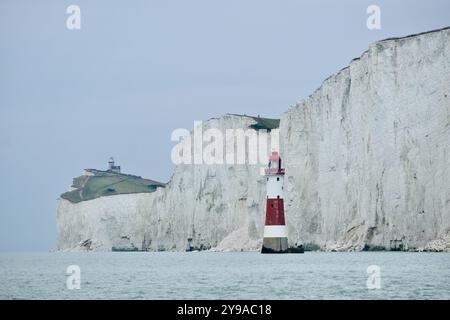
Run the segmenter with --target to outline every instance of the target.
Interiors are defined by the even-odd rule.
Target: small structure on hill
[[[108,171],[118,173],[122,172],[121,171],[121,170],[120,166],[115,165],[114,158],[112,157],[111,156],[108,162]]]

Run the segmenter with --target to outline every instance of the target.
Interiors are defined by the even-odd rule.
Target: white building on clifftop
[[[111,156],[108,162],[109,166],[108,167],[108,171],[118,173],[122,172],[121,171],[121,170],[120,166],[116,166],[114,160],[113,156],[112,158]]]

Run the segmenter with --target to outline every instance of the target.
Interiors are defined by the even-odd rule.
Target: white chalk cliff
[[[285,209],[290,243],[326,250],[354,250],[391,248],[450,251],[450,28],[412,36],[376,42],[348,67],[328,79],[310,96],[280,116],[280,151],[286,167],[285,192]],[[204,249],[225,250],[252,250],[260,248],[264,222],[265,198],[265,179],[260,173],[260,165],[177,165],[170,182],[152,193],[122,194],[74,203],[64,199],[57,200],[58,250],[107,250],[125,243],[149,250],[185,250],[188,238],[192,238],[192,246]],[[247,128],[256,121],[248,116],[228,115],[206,121],[203,128]]]

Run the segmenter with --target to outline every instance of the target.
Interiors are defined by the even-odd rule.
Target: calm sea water
[[[262,255],[255,252],[243,253],[192,252],[186,253],[109,252],[111,253],[0,253],[0,299],[355,299],[450,299],[450,253],[409,253],[387,252],[333,253],[310,252],[297,255]],[[69,290],[66,285],[68,265],[79,265],[81,272],[81,289]],[[380,289],[368,289],[366,283],[369,276],[366,269],[372,264],[380,267]]]

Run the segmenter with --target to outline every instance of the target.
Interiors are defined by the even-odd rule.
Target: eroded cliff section
[[[280,117],[280,150],[286,165],[285,205],[290,245],[304,244],[306,249],[339,250],[421,250],[450,251],[450,28],[417,35],[373,43],[361,57],[352,61],[348,67],[324,81],[323,85],[309,97],[291,108]],[[155,192],[108,196],[78,203],[60,199],[57,206],[58,250],[110,250],[115,246],[126,246],[147,250],[169,250],[184,251],[189,242],[194,248],[218,250],[260,250],[264,222],[265,181],[260,172],[261,165],[183,165],[176,166],[172,179],[164,188],[158,188]],[[256,123],[254,117],[227,115],[204,123],[205,129],[251,128]]]

